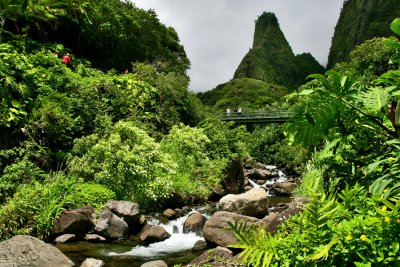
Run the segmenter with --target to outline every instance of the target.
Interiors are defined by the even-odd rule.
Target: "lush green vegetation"
[[[122,72],[126,69],[132,70],[132,62],[144,62],[153,64],[160,71],[174,72],[184,74],[190,64],[183,47],[179,42],[178,36],[174,29],[163,25],[158,19],[154,11],[147,11],[137,8],[131,1],[108,0],[92,0],[50,1],[28,1],[18,0],[16,1],[2,1],[4,8],[2,13],[5,20],[4,28],[10,31],[22,33],[41,42],[52,42],[61,43],[73,51],[75,55],[89,59],[94,66],[103,70],[114,68]],[[51,52],[58,51],[62,57],[65,52],[56,48]]]
[[[287,124],[285,130],[290,142],[316,148],[304,172],[302,185],[298,190],[298,194],[309,197],[310,201],[299,215],[292,218],[280,228],[277,234],[272,236],[263,229],[247,228],[241,224],[232,225],[240,242],[235,247],[243,249],[242,256],[245,263],[255,266],[397,266],[400,261],[400,250],[398,239],[400,228],[400,221],[399,142],[399,114],[400,110],[397,106],[400,92],[399,84],[400,70],[398,63],[394,66],[387,66],[384,61],[390,53],[394,62],[398,62],[398,55],[390,52],[392,48],[400,52],[400,42],[388,38],[385,42],[391,49],[373,51],[381,46],[381,40],[372,40],[359,47],[352,55],[353,59],[349,65],[337,66],[336,71],[329,71],[324,75],[316,74],[308,76],[314,80],[303,86],[301,91],[290,96],[290,98],[296,97],[303,107],[299,109],[299,116],[291,123]],[[400,36],[400,19],[396,19],[390,26],[393,31]],[[365,57],[359,55],[363,50]]]
[[[265,109],[273,103],[278,101],[288,93],[288,89],[285,87],[250,78],[243,78],[239,79],[234,79],[226,83],[219,85],[214,89],[203,93],[198,93],[197,96],[202,100],[203,104],[209,106],[214,112],[219,113],[224,112],[228,106],[232,109],[240,107],[245,111],[252,110]]]
[[[388,37],[394,35],[387,26],[394,17],[400,17],[400,8],[396,0],[388,0],[383,2],[378,0],[348,0],[350,1],[345,1],[339,20],[335,28],[335,32],[333,37],[329,55],[327,67],[328,69],[333,68],[335,64],[343,61],[347,61],[351,52],[357,46],[375,37]]]
[[[186,74],[188,63],[176,33],[159,22],[154,12],[138,9],[132,4],[127,4],[116,1],[92,1],[83,2],[72,1],[67,4],[55,3],[54,9],[45,1],[4,2],[1,16],[7,22],[1,32],[0,57],[0,239],[23,233],[45,238],[49,233],[53,220],[65,209],[89,205],[99,208],[110,199],[134,200],[147,210],[160,208],[172,197],[179,195],[183,201],[196,199],[204,200],[219,187],[230,158],[242,158],[246,153],[245,140],[248,136],[243,129],[216,121],[205,120],[200,102],[188,89],[189,80]],[[70,30],[79,24],[81,32],[69,33],[71,42],[51,43],[45,41],[54,40],[63,36],[59,31]],[[55,50],[61,55],[69,52],[73,61],[67,65],[63,64],[60,58],[55,56]],[[90,44],[83,43],[79,50],[74,44],[80,34],[90,38],[85,38]],[[118,57],[110,57],[104,54],[94,56],[88,52],[90,46],[90,51],[103,51]],[[93,59],[93,66],[101,66],[102,70],[93,67],[89,59]],[[121,72],[126,68],[131,69],[127,75]],[[111,47],[124,52],[118,54]],[[128,47],[138,50],[133,53]]]
[[[277,102],[296,82],[292,80],[284,87],[275,84],[292,75],[294,69],[313,70],[313,59],[306,54],[295,57],[287,45],[289,59],[272,81],[263,81],[262,76],[235,79],[211,92],[199,95],[205,103],[219,110],[238,105],[250,109],[277,109],[298,111],[296,119],[284,126],[259,127],[249,134],[246,129],[205,116],[202,105],[187,89],[189,80],[186,74],[188,63],[176,33],[159,22],[154,12],[140,10],[133,5],[116,1],[81,1],[55,2],[53,7],[46,1],[2,1],[1,18],[7,22],[0,35],[0,240],[19,234],[29,234],[44,238],[48,237],[54,219],[65,209],[90,205],[99,209],[110,199],[133,200],[148,210],[159,208],[178,195],[184,201],[207,198],[220,189],[229,160],[251,158],[269,164],[276,164],[293,173],[302,174],[302,184],[296,194],[309,197],[310,201],[301,214],[292,218],[273,237],[263,229],[234,225],[245,262],[254,266],[396,266],[400,260],[398,237],[400,233],[400,140],[400,110],[397,106],[400,94],[400,42],[395,39],[374,39],[366,42],[351,52],[349,62],[338,64],[324,75],[316,74],[308,76],[311,80],[294,93],[285,97],[285,103]],[[256,24],[255,50],[267,48],[262,34],[275,34],[278,42],[283,40],[275,17],[264,13]],[[71,53],[72,63],[65,66],[54,53]],[[400,36],[400,18],[390,25],[393,31]],[[63,42],[59,34],[61,29],[69,34],[72,40]],[[76,47],[80,34],[87,37],[81,48]],[[124,68],[130,68],[129,74],[121,73]],[[269,66],[261,64],[262,70],[269,70]],[[126,52],[133,56],[128,58],[121,56]],[[89,48],[100,53],[95,55],[90,53]],[[59,43],[43,42],[57,39]],[[135,44],[131,51],[128,44]],[[273,43],[271,48],[279,50]]]

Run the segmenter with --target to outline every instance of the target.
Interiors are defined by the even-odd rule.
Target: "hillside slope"
[[[327,69],[332,68],[336,63],[348,60],[350,52],[358,45],[366,41],[375,37],[385,37],[393,35],[389,27],[392,20],[396,17],[400,17],[400,6],[398,0],[349,0],[344,3],[337,25],[336,25],[328,60]]]

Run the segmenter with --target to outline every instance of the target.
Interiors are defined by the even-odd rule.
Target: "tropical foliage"
[[[397,266],[400,259],[400,251],[398,241],[400,217],[400,189],[398,161],[399,153],[398,110],[397,106],[399,91],[398,82],[399,68],[390,67],[378,78],[369,82],[371,74],[380,72],[384,67],[374,61],[359,60],[358,69],[354,76],[349,76],[349,68],[344,68],[343,72],[329,71],[325,76],[317,74],[308,76],[316,80],[306,84],[301,92],[296,95],[304,107],[299,109],[299,115],[295,121],[286,126],[287,135],[292,142],[310,147],[314,146],[315,150],[304,174],[302,186],[297,190],[298,194],[308,197],[310,202],[304,206],[300,215],[290,218],[273,237],[263,229],[249,228],[239,222],[231,226],[240,242],[232,247],[243,248],[241,255],[244,263],[255,266]],[[400,19],[395,19],[390,26],[394,32],[400,35]],[[385,43],[399,51],[400,42],[388,38]],[[366,47],[375,47],[376,41],[372,40],[359,49],[365,51]],[[392,61],[397,61],[395,56]]]
[[[2,17],[6,22],[1,32],[0,61],[0,239],[23,233],[46,238],[50,233],[53,220],[65,209],[89,205],[99,208],[110,199],[132,200],[137,202],[141,208],[156,209],[178,194],[185,202],[194,198],[206,199],[220,183],[229,158],[239,158],[245,154],[244,138],[239,137],[244,131],[222,123],[217,124],[218,133],[211,131],[211,125],[206,122],[201,128],[194,128],[204,117],[200,102],[188,89],[189,80],[185,72],[189,64],[175,31],[162,25],[153,11],[143,11],[132,4],[115,1],[69,1],[51,6],[45,1],[2,1]],[[90,51],[101,51],[118,55],[110,47],[130,53],[131,57],[127,57],[122,52],[116,57],[92,55],[88,52],[89,48],[75,34],[87,37],[90,32]],[[61,44],[44,42],[63,35],[60,30],[65,30],[70,38]],[[63,64],[59,56],[69,52],[72,60],[69,64]],[[92,67],[92,63],[79,55],[94,59],[93,66],[101,66],[102,70]],[[67,41],[82,43],[79,48]],[[127,74],[122,72],[125,68],[129,69]]]

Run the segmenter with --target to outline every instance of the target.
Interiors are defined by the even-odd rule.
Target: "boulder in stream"
[[[104,261],[92,258],[88,258],[79,266],[82,267],[104,267],[105,265]]]
[[[117,216],[110,211],[106,209],[100,213],[100,216],[95,228],[95,232],[100,235],[108,239],[114,240],[117,239],[121,239],[127,237],[129,230],[129,228],[126,222],[122,219]]]
[[[240,260],[233,256],[233,252],[228,249],[224,247],[217,247],[217,248],[210,250],[206,251],[187,265],[185,266],[199,266],[222,267],[235,267],[244,266],[246,265],[242,265]]]
[[[52,229],[53,234],[59,235],[62,234],[72,234],[83,235],[87,233],[93,229],[95,225],[95,208],[88,206],[82,207],[82,208],[63,211],[58,218],[54,221]]]
[[[203,227],[207,219],[206,217],[199,213],[191,213],[185,221],[183,225],[183,233],[186,233],[193,232],[197,234],[202,234],[203,232]]]
[[[138,233],[142,227],[142,226],[140,218],[141,216],[139,210],[139,206],[137,203],[126,201],[110,201],[106,203],[106,208],[119,217],[124,219],[124,221],[128,224],[129,228],[132,233]]]
[[[74,266],[74,263],[68,258],[57,248],[38,239],[37,238],[25,235],[19,235],[0,243],[0,266],[6,266],[15,267],[19,266],[40,267],[67,267]]]
[[[63,235],[62,235],[58,237],[54,240],[54,243],[64,243],[77,241],[75,240],[77,239],[75,234],[65,234]]]
[[[146,226],[146,228],[144,231],[140,236],[140,240],[145,243],[149,243],[160,242],[170,237],[170,235],[162,226],[156,225],[149,225],[151,226]]]
[[[157,261],[153,261],[147,262],[141,265],[140,267],[168,267],[168,266],[164,261],[160,260],[155,260]]]
[[[293,191],[296,187],[297,185],[295,182],[291,181],[286,181],[288,182],[275,183],[271,188],[274,193],[279,196],[291,196]]]
[[[214,214],[205,224],[203,229],[204,233],[204,237],[206,241],[215,244],[226,247],[226,246],[237,243],[237,240],[232,230],[229,229],[228,222],[235,223],[235,221],[247,223],[248,226],[262,222],[259,219],[234,213],[223,211],[219,211]]]
[[[255,217],[259,217],[261,218],[268,214],[268,195],[266,191],[262,188],[255,188],[244,193],[236,195],[231,194],[227,195],[220,199],[218,206],[220,210],[238,213],[243,215]]]

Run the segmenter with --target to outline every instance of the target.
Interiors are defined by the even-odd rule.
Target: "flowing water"
[[[132,236],[130,240],[116,241],[109,243],[96,243],[84,242],[57,244],[57,247],[78,266],[87,258],[94,258],[103,260],[107,266],[116,267],[134,267],[139,266],[146,262],[156,260],[163,260],[170,266],[177,264],[184,264],[189,262],[204,252],[192,252],[191,250],[196,242],[200,240],[204,240],[204,238],[193,233],[183,233],[183,223],[190,214],[198,211],[194,210],[190,213],[177,219],[164,224],[159,221],[155,216],[147,219],[148,224],[159,225],[164,227],[167,232],[172,236],[162,242],[153,243],[149,245],[141,245],[138,236]],[[249,179],[250,184],[255,188],[263,187],[268,191],[271,186],[277,182],[284,182],[288,180],[283,172],[278,171],[278,176],[272,179],[268,180],[263,185],[259,185]],[[289,197],[280,197],[269,194],[270,204],[273,207],[280,203],[289,203],[292,199]],[[208,218],[211,217],[205,212],[198,207],[199,212]],[[270,170],[275,170],[276,166],[267,166]]]
[[[192,252],[191,250],[196,242],[200,240],[204,240],[204,238],[193,233],[183,233],[183,223],[191,213],[197,211],[193,211],[187,215],[171,221],[167,224],[163,224],[155,218],[148,220],[149,225],[150,224],[163,226],[166,231],[171,234],[171,237],[161,242],[153,243],[147,246],[141,245],[137,236],[130,240],[126,241],[116,241],[109,243],[97,243],[81,242],[66,244],[58,244],[57,247],[78,266],[87,258],[90,257],[103,260],[107,266],[116,266],[120,267],[135,266],[139,266],[146,262],[154,260],[164,260],[170,266],[176,264],[189,262],[203,252]]]

